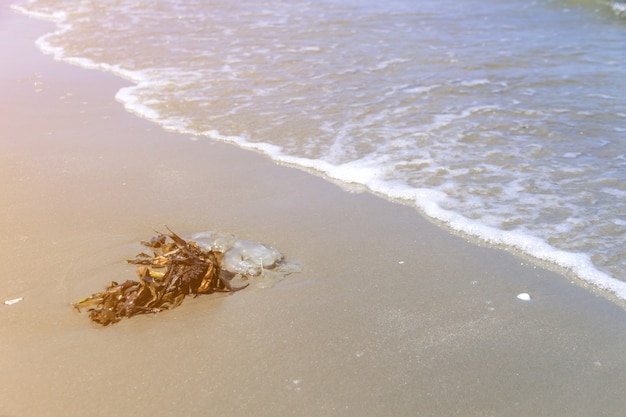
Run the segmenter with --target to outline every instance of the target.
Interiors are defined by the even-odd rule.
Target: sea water
[[[196,0],[34,0],[16,5],[16,10],[56,21],[59,29],[37,40],[40,47],[57,58],[86,67],[110,71],[135,82],[118,92],[117,98],[127,109],[172,130],[235,144],[264,153],[277,161],[306,169],[323,177],[405,203],[454,230],[559,265],[582,280],[626,298],[626,4],[610,0]]]

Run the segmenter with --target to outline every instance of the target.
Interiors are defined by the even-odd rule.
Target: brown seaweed
[[[240,290],[248,285],[234,288],[230,282],[231,275],[219,268],[223,256],[221,252],[203,250],[194,241],[187,241],[168,229],[169,233],[165,234],[161,233],[140,244],[150,249],[153,254],[141,253],[127,262],[137,265],[136,272],[138,280],[127,280],[121,283],[114,281],[103,291],[92,295],[74,304],[78,312],[86,308],[92,321],[106,326],[119,321],[125,317],[130,317],[140,314],[155,313],[180,306],[186,296],[191,295],[209,294],[217,292],[232,292]]]

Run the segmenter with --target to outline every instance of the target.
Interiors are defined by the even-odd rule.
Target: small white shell
[[[19,297],[14,299],[9,300],[5,300],[4,303],[4,304],[9,306],[17,303],[23,300],[23,297]]]
[[[530,294],[526,293],[521,293],[517,295],[517,298],[524,301],[530,301],[531,299],[531,298]]]

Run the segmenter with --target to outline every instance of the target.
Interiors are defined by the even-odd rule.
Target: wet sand
[[[475,245],[428,222],[413,209],[364,193],[352,193],[300,170],[276,165],[265,157],[228,145],[168,132],[124,111],[113,95],[127,83],[114,76],[54,61],[36,48],[33,41],[54,26],[12,13],[3,1],[0,8],[0,135],[3,144],[0,150],[0,301],[24,297],[11,307],[0,303],[0,415],[9,417],[96,416],[522,416],[621,416],[626,406],[626,313],[621,307],[555,273],[501,251]],[[189,298],[176,310],[124,320],[114,326],[100,327],[72,309],[69,304],[103,288],[112,280],[133,279],[133,268],[123,262],[141,250],[137,243],[167,225],[183,236],[206,230],[226,230],[246,239],[269,243],[303,266],[303,270],[268,289],[250,287],[236,294]],[[515,298],[522,291],[531,294],[530,302]]]

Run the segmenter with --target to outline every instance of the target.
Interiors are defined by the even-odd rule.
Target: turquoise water
[[[626,299],[626,53],[626,5],[604,0],[557,0],[375,1],[337,0],[315,1],[158,1],[106,0],[96,1],[36,0],[18,5],[18,10],[56,21],[60,29],[38,40],[41,49],[76,65],[110,71],[136,82],[116,95],[126,108],[167,128],[213,140],[228,141],[349,186],[414,205],[417,210],[455,230],[560,265],[583,280],[609,290]]]

